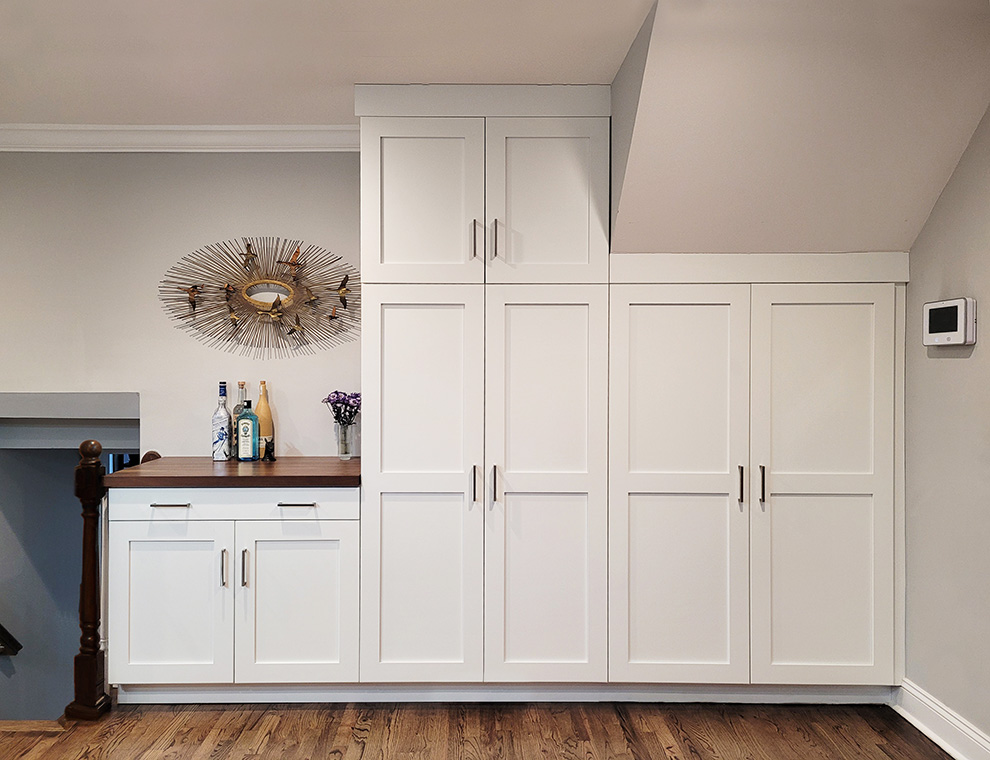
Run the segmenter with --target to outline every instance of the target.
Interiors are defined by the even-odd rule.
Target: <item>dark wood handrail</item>
[[[74,657],[74,699],[65,709],[65,718],[70,719],[94,720],[110,709],[111,701],[106,692],[105,683],[104,654],[99,645],[100,604],[99,555],[98,546],[100,506],[107,490],[103,482],[105,469],[100,460],[102,446],[97,440],[86,440],[79,447],[81,460],[75,469],[75,495],[82,504],[83,533],[82,578],[80,588],[79,616],[81,633],[79,653]]]

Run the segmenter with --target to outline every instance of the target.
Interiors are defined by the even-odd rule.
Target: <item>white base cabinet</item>
[[[111,684],[225,684],[351,682],[358,680],[358,489],[287,489],[274,494],[268,489],[112,489],[110,499],[108,598],[108,665]]]

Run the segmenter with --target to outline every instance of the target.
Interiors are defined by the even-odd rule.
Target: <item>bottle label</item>
[[[214,423],[213,430],[213,459],[216,461],[224,461],[230,458],[230,443],[226,422]]]
[[[255,456],[254,447],[254,424],[252,420],[248,419],[243,419],[238,421],[238,457],[242,459],[250,459]]]

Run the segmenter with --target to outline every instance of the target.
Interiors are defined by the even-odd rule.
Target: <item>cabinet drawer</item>
[[[190,488],[137,489],[111,489],[109,496],[109,517],[110,521],[129,520],[233,520],[278,519],[282,520],[359,519],[359,488]]]

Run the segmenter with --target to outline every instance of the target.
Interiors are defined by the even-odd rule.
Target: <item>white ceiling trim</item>
[[[0,124],[0,151],[13,152],[358,152],[360,146],[358,126],[255,125],[241,126],[189,126],[14,124]]]

